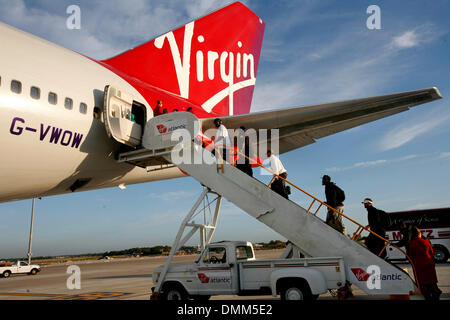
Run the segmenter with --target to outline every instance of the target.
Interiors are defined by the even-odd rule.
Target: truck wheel
[[[281,300],[285,301],[288,300],[311,300],[312,296],[310,290],[306,285],[298,283],[294,283],[294,284],[282,286],[284,287],[281,289],[280,296]]]
[[[174,284],[167,284],[162,291],[162,300],[185,300],[187,299],[187,295],[184,289],[180,285]]]
[[[30,273],[32,275],[36,275],[38,272],[38,270],[36,269],[32,269]]]
[[[4,271],[3,276],[4,278],[8,278],[11,274],[11,272],[9,271]]]
[[[435,261],[438,263],[443,263],[447,262],[448,258],[448,253],[444,247],[440,245],[434,245],[433,248]]]

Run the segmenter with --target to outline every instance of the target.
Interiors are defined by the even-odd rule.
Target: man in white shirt
[[[226,161],[228,152],[226,148],[228,145],[228,148],[231,144],[227,128],[222,124],[222,120],[218,118],[217,117],[214,121],[215,127],[216,125],[217,130],[216,134],[214,138],[214,144],[218,149],[221,153],[224,161]]]
[[[274,180],[271,185],[271,189],[276,192],[278,193],[287,199],[288,199],[288,196],[286,190],[285,182],[286,181],[282,180],[287,178],[287,174],[286,170],[278,157],[271,153],[271,149],[267,151],[267,156],[270,164],[270,168],[271,170],[274,174]],[[280,177],[284,179],[282,179],[278,178]]]

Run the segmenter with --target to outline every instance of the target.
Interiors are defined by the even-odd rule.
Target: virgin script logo
[[[233,115],[233,100],[234,92],[246,87],[255,86],[255,63],[253,54],[249,53],[239,52],[224,51],[220,53],[210,50],[206,52],[199,50],[195,53],[196,69],[196,80],[199,82],[215,79],[218,74],[220,78],[228,86],[216,93],[203,102],[201,106],[205,111],[210,112],[221,101],[228,96],[229,98],[229,115]],[[188,99],[189,97],[190,80],[191,50],[194,33],[195,21],[185,25],[182,48],[183,56],[182,58],[174,35],[172,31],[161,36],[155,39],[154,44],[156,48],[161,50],[167,37],[177,77],[181,97]],[[198,35],[196,41],[202,44],[207,40],[203,35]],[[238,51],[243,45],[241,41],[238,41],[236,51]],[[207,70],[204,70],[204,62],[206,59]],[[234,83],[236,78],[238,81]]]

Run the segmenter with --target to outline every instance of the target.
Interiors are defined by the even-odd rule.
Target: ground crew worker
[[[409,244],[409,250],[410,256],[414,265],[420,287],[426,301],[427,300],[438,301],[442,291],[438,288],[437,283],[438,282],[435,267],[434,253],[431,245],[429,241],[422,238],[422,232],[415,226],[412,230],[412,239]]]

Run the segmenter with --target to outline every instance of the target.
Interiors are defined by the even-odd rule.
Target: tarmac
[[[167,258],[166,256],[157,256],[155,257],[126,258],[46,265],[42,267],[41,272],[34,276],[30,275],[13,275],[9,278],[0,278],[0,300],[149,300],[153,285],[152,278],[152,273],[155,268],[164,264]],[[440,300],[450,300],[450,263],[437,264],[438,286],[443,292]],[[234,295],[213,296],[210,300],[278,300],[280,297],[266,296],[258,296],[242,297]],[[355,297],[350,300],[388,300],[389,296],[368,296],[356,286],[352,286]],[[77,265],[80,269],[81,277],[80,288],[68,289],[74,286],[74,282],[69,278],[73,275],[68,268],[72,265]],[[283,250],[258,250],[255,257],[263,259],[279,257]],[[175,256],[174,262],[183,262],[194,261],[198,255],[189,255],[185,256]],[[320,296],[317,300],[338,300],[332,295],[328,293]],[[409,265],[399,265],[404,268]]]

